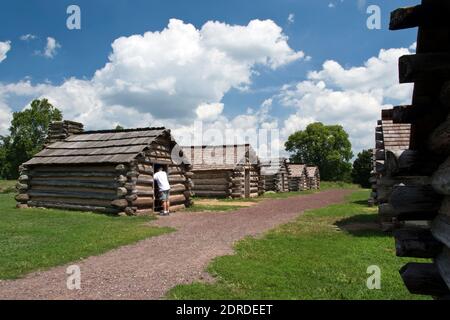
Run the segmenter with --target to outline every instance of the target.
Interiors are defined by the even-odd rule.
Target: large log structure
[[[264,184],[264,191],[285,192],[289,192],[289,171],[287,165],[287,159],[283,158],[277,158],[275,159],[267,160],[261,163],[261,175],[263,176]]]
[[[411,124],[397,123],[393,123],[393,109],[387,109],[382,111],[382,119],[376,129],[375,136],[376,151],[374,155],[374,170],[376,174],[376,180],[374,190],[372,195],[380,207],[386,207],[392,190],[393,186],[400,183],[411,182],[411,179],[406,176],[399,175],[395,175],[387,164],[391,159],[391,154],[398,154],[409,149],[411,130]],[[399,223],[396,218],[389,215],[381,214],[380,220],[383,230],[388,231],[396,227]]]
[[[191,174],[189,165],[178,165],[172,160],[171,153],[176,144],[167,128],[145,128],[142,129],[80,132],[59,137],[62,140],[48,145],[34,157],[21,166],[21,173],[17,187],[19,193],[16,197],[19,208],[38,207],[80,210],[125,215],[140,215],[152,213],[160,209],[157,188],[153,180],[153,173],[158,166],[166,167],[172,187],[170,196],[171,210],[175,211],[190,205]],[[51,129],[65,127],[58,124],[52,124]]]
[[[307,170],[305,169],[307,168],[305,164],[288,163],[287,166],[288,166],[289,176],[289,190],[292,191],[303,191],[309,189],[308,186]]]
[[[243,144],[239,145],[207,146],[188,146],[182,147],[184,156],[192,166],[193,178],[193,193],[197,196],[203,197],[224,198],[247,198],[256,197],[264,192],[263,185],[261,180],[259,159],[250,144]]]
[[[307,180],[308,188],[311,189],[320,189],[320,172],[318,167],[316,166],[307,166],[306,170],[307,174]]]
[[[411,105],[395,107],[392,112],[393,123],[411,123],[410,149],[386,153],[385,170],[390,177],[395,177],[395,181],[390,189],[387,202],[379,206],[380,214],[392,216],[401,221],[421,220],[427,223],[425,227],[405,226],[395,232],[397,255],[403,257],[432,258],[432,263],[408,263],[400,271],[401,277],[409,291],[416,294],[429,295],[441,299],[450,298],[450,139],[450,25],[447,20],[450,15],[450,1],[423,0],[421,5],[395,10],[391,15],[390,29],[395,30],[414,27],[419,27],[416,54],[404,56],[399,59],[399,77],[401,83],[414,83],[414,90]]]

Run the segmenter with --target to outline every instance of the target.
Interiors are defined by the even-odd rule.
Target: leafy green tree
[[[285,144],[286,150],[292,154],[291,161],[317,165],[320,169],[321,179],[329,181],[351,181],[351,165],[350,160],[353,156],[351,149],[351,145],[348,135],[341,125],[325,125],[319,122],[310,124],[305,130],[295,132],[290,136]]]
[[[358,154],[353,164],[352,177],[353,182],[362,186],[362,187],[369,188],[371,183],[369,181],[370,177],[370,173],[372,170],[373,165],[372,164],[372,150],[364,150]]]
[[[115,130],[120,131],[120,130],[124,130],[124,127],[119,124],[115,127]]]
[[[18,177],[18,169],[20,165],[28,160],[43,148],[49,125],[53,121],[62,121],[62,113],[45,99],[41,100],[34,100],[29,107],[22,111],[14,113],[10,128],[10,136],[5,137],[1,137],[0,148],[0,173],[3,178],[10,179],[14,179]]]

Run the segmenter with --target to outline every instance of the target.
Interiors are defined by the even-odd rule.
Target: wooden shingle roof
[[[261,175],[274,175],[278,173],[281,170],[282,166],[286,165],[286,158],[273,158],[275,159],[265,160],[261,162]]]
[[[49,145],[43,150],[35,155],[31,160],[27,161],[24,165],[74,164],[103,163],[126,163],[133,160],[160,136],[166,134],[170,135],[170,130],[159,127],[157,128],[148,128],[100,131],[89,131],[78,134],[71,135],[63,141],[53,143]]]
[[[234,145],[206,146],[183,146],[182,148],[184,157],[193,165],[193,170],[233,170],[237,165],[246,164],[258,164],[259,160],[253,148],[248,144],[238,144]]]
[[[311,178],[315,176],[315,175],[319,173],[318,171],[318,167],[314,166],[309,166],[306,168],[307,176],[307,177]]]
[[[288,163],[288,168],[291,176],[294,177],[300,177],[304,175],[305,173],[305,169],[306,165],[304,164],[300,164]]]

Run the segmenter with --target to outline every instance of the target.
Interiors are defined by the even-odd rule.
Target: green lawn
[[[27,209],[23,210],[15,209],[14,194],[0,194],[0,279],[16,278],[39,269],[44,269],[74,261],[90,256],[100,254],[117,247],[135,242],[139,240],[172,231],[167,228],[159,228],[147,226],[152,217],[117,217],[98,214],[56,210],[34,209]]]
[[[15,192],[15,186],[17,182],[18,181],[12,180],[0,180],[0,194],[11,193]]]
[[[235,247],[236,253],[231,256],[224,256],[216,259],[209,265],[208,270],[218,280],[212,284],[198,283],[176,286],[168,294],[168,299],[416,299],[427,298],[409,294],[401,281],[398,271],[401,266],[413,259],[402,259],[395,256],[394,240],[377,229],[376,218],[376,209],[367,207],[368,190],[356,191],[348,198],[347,203],[310,211],[293,222],[282,226],[269,232],[262,238],[248,238],[239,242]],[[366,288],[367,268],[370,264],[381,267],[381,290],[370,290]]]

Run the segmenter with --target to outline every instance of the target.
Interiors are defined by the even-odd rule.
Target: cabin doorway
[[[156,212],[161,212],[163,209],[162,202],[160,198],[160,191],[157,183],[154,179],[153,183],[154,197],[153,211]],[[161,166],[166,173],[168,176],[168,165],[157,164],[153,164],[153,172],[154,174],[160,170]]]
[[[250,196],[250,171],[249,169],[245,169],[244,178],[244,194],[245,198],[249,198]]]

